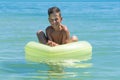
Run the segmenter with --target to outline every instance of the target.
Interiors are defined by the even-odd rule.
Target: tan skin
[[[49,19],[48,19],[51,25],[52,26],[48,26],[46,29],[46,34],[48,38],[48,40],[47,45],[51,46],[55,46],[68,43],[71,42],[78,41],[78,40],[76,36],[74,36],[71,38],[70,39],[70,34],[66,26],[65,26],[61,24],[62,18],[59,14],[60,13],[52,13],[51,15],[50,13]]]

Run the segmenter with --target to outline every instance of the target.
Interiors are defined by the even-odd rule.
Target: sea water
[[[120,58],[120,6],[120,2],[77,2],[79,1],[73,2],[74,1],[67,2],[69,1],[61,2],[62,1],[57,2],[37,1],[35,2],[31,0],[32,1],[20,1],[18,2],[13,0],[12,2],[6,0],[2,2],[0,2],[0,79],[3,80],[119,80],[120,78],[120,62],[119,64]],[[30,41],[34,41],[38,42],[36,35],[37,30],[41,30],[45,31],[45,28],[50,25],[48,21],[48,16],[47,12],[48,8],[53,7],[51,6],[56,6],[60,8],[61,10],[62,15],[63,19],[62,24],[66,25],[68,28],[71,34],[71,36],[74,35],[78,36],[79,40],[82,41],[87,41],[91,44],[93,48],[92,55],[92,59],[77,63],[82,66],[76,67],[70,67],[69,65],[66,67],[58,65],[49,65],[45,63],[40,63],[30,62],[26,61],[25,56],[24,48],[26,44]]]

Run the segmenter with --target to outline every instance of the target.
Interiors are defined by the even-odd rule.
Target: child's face
[[[52,27],[54,28],[58,28],[60,26],[62,19],[60,15],[58,14],[60,13],[52,13],[51,15],[50,13],[49,20],[49,21]]]

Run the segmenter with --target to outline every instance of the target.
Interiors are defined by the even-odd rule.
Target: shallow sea
[[[8,1],[10,2],[0,2],[0,79],[3,80],[119,80],[120,78],[120,62],[119,64],[120,58],[120,2],[12,2]],[[41,29],[44,30],[49,25],[47,12],[48,8],[53,6],[57,6],[61,9],[62,13],[63,20],[62,23],[68,27],[72,37],[72,35],[74,35],[78,36],[79,40],[82,41],[84,40],[90,42],[93,48],[92,55],[92,59],[85,61],[82,62],[80,67],[62,67],[62,72],[58,71],[59,66],[49,66],[45,63],[41,63],[27,62],[25,58],[25,54],[24,49],[25,45],[30,41],[38,41],[36,36],[36,32]]]

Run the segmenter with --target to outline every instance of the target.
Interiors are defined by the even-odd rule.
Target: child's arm
[[[64,32],[63,41],[62,39],[62,44],[65,44],[71,42],[70,39],[70,33],[67,27],[62,25]]]
[[[78,38],[76,36],[72,36],[70,39],[70,33],[68,29],[66,29],[68,28],[64,26],[64,29],[65,33],[63,37],[63,44],[74,42],[78,41]]]

